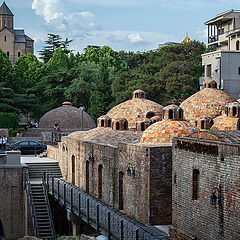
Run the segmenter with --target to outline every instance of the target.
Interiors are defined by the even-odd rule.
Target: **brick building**
[[[239,239],[240,233],[240,197],[239,193],[240,187],[240,143],[239,145],[240,135],[238,131],[210,131],[196,133],[189,137],[175,139],[173,143],[173,197],[173,221],[170,233],[172,240],[188,240],[193,239],[210,240],[214,239],[225,240],[235,240]]]
[[[0,47],[7,55],[12,64],[14,65],[17,60],[21,55],[30,53],[34,53],[34,40],[25,34],[25,30],[23,29],[14,29],[14,16],[13,14],[4,1],[0,8]]]
[[[137,101],[137,105],[125,104],[124,108],[127,114],[123,114],[123,104],[110,110],[111,116],[126,116],[131,121],[130,130],[128,127],[128,120],[125,118],[111,118],[109,115],[98,118],[98,127],[87,131],[80,131],[74,132],[67,136],[63,137],[57,148],[48,145],[48,156],[58,160],[63,174],[63,177],[85,191],[103,201],[110,206],[120,211],[142,223],[149,225],[166,225],[171,224],[171,203],[172,179],[172,148],[171,141],[174,136],[183,136],[198,132],[198,129],[193,126],[188,122],[182,120],[183,112],[181,108],[172,105],[163,109],[159,104],[157,109],[157,104],[144,98],[146,93],[139,90],[134,92],[135,97],[132,101]],[[150,134],[148,129],[152,129],[151,134],[157,138],[159,133],[166,141],[154,141],[152,137],[149,137],[147,142],[144,136]],[[159,126],[168,122],[168,129],[154,126]],[[140,102],[148,103],[147,108],[146,105],[140,105]],[[136,93],[140,93],[144,95],[138,95],[136,100]],[[144,116],[151,113],[150,117]],[[163,114],[164,120],[160,119]],[[139,131],[133,131],[134,128]],[[148,125],[150,126],[145,130]]]

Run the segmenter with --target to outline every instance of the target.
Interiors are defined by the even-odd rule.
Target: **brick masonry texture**
[[[214,124],[211,129],[214,130],[239,130],[239,118],[229,117],[227,117],[222,119],[218,121],[216,121],[218,122]]]
[[[83,120],[83,128],[86,129],[91,129],[95,127],[97,127],[96,126],[92,118],[87,113],[83,111],[83,112],[77,108],[70,105],[70,104],[71,103],[67,104],[64,103],[64,105],[58,108],[52,110],[46,113],[40,120],[39,124],[39,128],[52,129],[53,129],[55,123],[59,124],[60,129],[79,129],[79,131],[82,127],[82,118]]]
[[[1,177],[0,185],[0,200],[1,198],[0,205],[0,219],[2,223],[5,236],[6,239],[16,239],[24,236],[24,205],[23,182],[23,167],[15,168],[5,167],[0,169],[0,179]]]
[[[48,147],[49,151],[48,156],[58,160],[64,178],[71,182],[75,179],[75,185],[87,192],[86,165],[90,155],[95,160],[89,163],[89,193],[99,199],[99,192],[98,169],[99,165],[103,165],[103,196],[101,200],[118,211],[119,207],[119,173],[123,172],[123,201],[124,209],[120,211],[140,222],[146,224],[171,224],[171,218],[171,188],[171,146],[155,146],[151,147],[138,142],[140,137],[138,133],[130,131],[117,131],[110,128],[99,128],[84,132],[79,132],[73,133],[66,137],[63,137],[58,149],[53,147]],[[132,173],[131,177],[127,175],[127,169],[130,166]],[[73,169],[72,159],[75,159],[75,172]],[[132,174],[134,169],[135,175]]]
[[[185,138],[175,139],[173,143],[173,177],[173,189],[172,193],[173,203],[173,222],[170,231],[172,240],[194,239],[209,240],[215,239],[222,240],[235,240],[239,239],[240,233],[240,166],[240,145],[235,145],[225,142],[216,141],[216,132],[213,142],[201,139]],[[194,169],[198,170],[200,174],[199,187],[199,196],[197,200],[192,200],[192,194],[193,186],[192,182]],[[210,204],[210,198],[213,187],[221,187],[222,201],[214,206]],[[185,143],[184,148],[178,147],[178,142]],[[199,152],[200,143],[205,154]],[[211,134],[209,131],[208,137],[209,139]],[[229,141],[228,137],[225,141]],[[214,149],[214,151],[209,150]]]
[[[184,101],[183,102],[180,106],[184,111],[184,119],[188,120],[189,121],[193,124],[195,124],[195,121],[204,116],[212,118],[214,118],[221,115],[223,110],[224,110],[225,105],[231,102],[236,101],[234,99],[224,92],[218,89],[214,88],[204,88]]]
[[[160,116],[162,119],[162,106],[152,101],[142,98],[135,98],[135,97],[131,99],[116,106],[109,111],[106,115],[109,117],[113,119],[123,118],[127,120],[128,122],[128,128],[131,129],[136,129],[136,125],[137,119],[143,119],[147,118],[147,113],[150,112],[154,112],[156,116]]]
[[[198,132],[198,129],[191,124],[187,121],[166,120],[162,120],[162,121],[156,123],[148,127],[144,132],[142,136],[140,141],[144,143],[150,142],[151,143],[171,143],[173,138],[174,137],[178,137],[187,136],[195,132]]]

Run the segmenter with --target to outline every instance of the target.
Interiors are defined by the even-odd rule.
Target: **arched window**
[[[236,116],[237,112],[237,110],[235,106],[233,106],[232,111],[233,116]]]
[[[75,157],[76,156],[72,155],[72,184],[75,185]]]
[[[203,119],[201,122],[201,129],[205,129],[205,125],[204,127],[205,123]]]
[[[124,174],[123,172],[119,172],[119,210],[123,210],[124,208]]]
[[[171,108],[169,111],[169,119],[173,119],[173,110]]]
[[[4,39],[5,43],[7,41],[7,37],[5,35]]]
[[[141,124],[141,131],[145,131],[145,123],[143,121]]]
[[[138,93],[136,93],[135,96],[135,98],[138,98]]]
[[[120,123],[118,122],[116,122],[116,130],[120,130]]]
[[[111,119],[109,119],[108,122],[108,127],[111,127]]]
[[[124,121],[124,130],[127,130],[128,126],[128,122],[126,121]]]
[[[200,178],[200,174],[199,170],[195,169],[193,170],[192,183],[192,198],[193,200],[197,200],[199,197],[199,188]]]
[[[86,192],[89,193],[89,161],[86,161]]]
[[[179,118],[180,120],[183,119],[183,110],[181,109],[180,108],[178,112],[179,114]]]
[[[149,112],[146,114],[146,118],[150,119],[156,115],[154,112]]]
[[[18,57],[22,56],[21,55],[20,51],[19,53],[18,51]]]
[[[239,40],[237,40],[236,43],[236,50],[239,50]]]
[[[104,166],[100,165],[98,167],[98,198],[101,199],[103,198],[103,167]]]
[[[101,123],[101,127],[104,127],[104,120],[102,118]]]
[[[210,124],[209,128],[210,128],[214,125],[214,121],[212,120],[211,119]]]
[[[7,51],[7,55],[9,58],[10,53],[9,55],[9,51]]]

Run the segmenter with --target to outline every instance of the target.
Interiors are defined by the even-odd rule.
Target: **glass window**
[[[39,144],[38,143],[33,141],[29,141],[30,146],[38,146]]]
[[[23,141],[18,144],[21,146],[28,145],[28,141]]]

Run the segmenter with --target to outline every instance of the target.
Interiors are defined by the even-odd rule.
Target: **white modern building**
[[[200,89],[204,88],[204,83],[208,80],[212,79],[216,81],[219,89],[223,90],[236,99],[240,99],[240,48],[239,44],[240,38],[240,11],[236,10],[230,10],[216,16],[216,17],[210,20],[205,23],[208,27],[208,48],[209,52],[202,55],[202,64],[205,69],[205,73],[203,78],[200,78]]]

